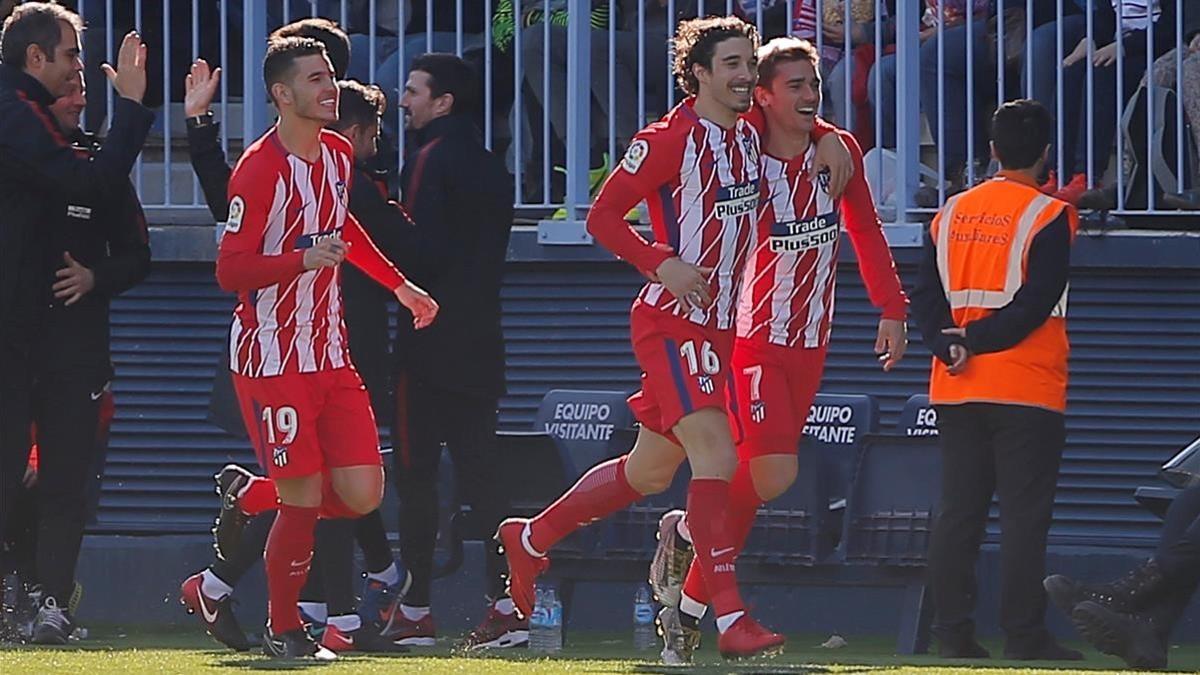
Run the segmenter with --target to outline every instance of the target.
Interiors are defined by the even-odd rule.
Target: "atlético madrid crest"
[[[765,402],[761,400],[756,400],[751,403],[750,410],[752,422],[761,423],[765,418]]]
[[[712,379],[708,374],[698,376],[698,385],[700,390],[707,395],[712,394],[714,390],[714,384]]]

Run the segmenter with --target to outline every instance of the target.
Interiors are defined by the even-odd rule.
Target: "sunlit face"
[[[338,111],[339,91],[335,81],[332,67],[327,57],[321,53],[297,58],[293,63],[290,81],[272,84],[272,92],[282,115],[285,110],[300,118],[320,122],[324,124],[337,121]]]
[[[68,22],[59,21],[60,38],[52,54],[47,54],[35,45],[27,52],[26,70],[44,86],[53,97],[58,98],[65,95],[83,69],[81,54],[82,50],[78,33]]]
[[[732,37],[718,43],[715,48],[710,69],[698,64],[693,64],[693,73],[700,83],[700,96],[707,96],[719,103],[738,113],[744,112],[750,109],[752,91],[757,79],[757,58],[751,40],[744,37]]]
[[[810,133],[814,127],[816,114],[821,102],[821,83],[820,74],[812,62],[807,59],[776,62],[772,82],[760,82],[756,90],[756,100],[762,108],[771,129],[777,129],[785,133]]]
[[[66,93],[58,98],[49,108],[55,117],[61,129],[68,132],[75,132],[81,127],[80,121],[83,111],[86,106],[86,90],[81,72],[76,74]]]
[[[426,126],[433,120],[449,113],[453,104],[453,98],[449,93],[434,97],[431,85],[431,75],[423,71],[413,69],[410,73],[400,100],[406,128],[412,130],[418,130]]]

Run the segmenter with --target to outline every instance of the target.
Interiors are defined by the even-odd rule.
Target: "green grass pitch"
[[[1028,673],[1120,672],[1122,662],[1080,645],[1088,660],[1070,664],[1016,662],[997,659],[973,662],[944,661],[930,656],[894,656],[889,638],[849,638],[849,647],[832,651],[817,647],[825,638],[810,635],[790,637],[787,653],[775,659],[728,663],[721,660],[709,635],[694,667],[684,669],[657,664],[655,652],[637,654],[631,649],[630,634],[570,634],[565,651],[552,658],[538,657],[524,650],[484,654],[456,654],[450,642],[408,654],[381,656],[347,656],[332,664],[299,664],[274,661],[253,653],[239,654],[221,648],[204,635],[184,630],[156,631],[102,627],[94,630],[90,639],[65,648],[0,647],[0,672],[6,675],[60,673],[106,674],[111,673],[191,673],[318,669],[323,673],[484,673],[489,674],[578,673],[848,673],[946,675],[954,673],[1021,675]],[[1175,647],[1171,652],[1171,669],[1180,672],[1200,672],[1200,646]],[[985,643],[996,655],[1002,645],[994,641]]]

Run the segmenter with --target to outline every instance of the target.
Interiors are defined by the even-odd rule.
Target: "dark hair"
[[[315,39],[323,44],[333,67],[336,78],[340,79],[346,76],[351,56],[351,43],[345,31],[334,21],[319,17],[300,19],[280,27],[270,34],[269,39],[292,37],[303,37]]]
[[[474,68],[467,62],[454,54],[442,53],[429,53],[417,57],[413,62],[410,70],[426,72],[430,77],[429,86],[433,97],[451,94],[454,100],[451,113],[469,112],[476,109],[478,97],[478,79]]]
[[[274,100],[271,90],[273,84],[282,82],[290,76],[295,60],[302,57],[317,55],[326,56],[326,51],[324,45],[315,39],[302,37],[284,37],[269,39],[266,54],[263,65],[263,73],[264,81],[268,94]]]
[[[67,22],[79,35],[85,28],[79,15],[55,2],[31,2],[17,6],[3,23],[3,31],[0,35],[0,62],[19,68],[24,68],[26,64],[26,55],[29,45],[37,44],[46,55],[49,61],[54,61],[56,49],[61,39],[61,30],[58,22]]]
[[[1039,102],[1029,99],[1019,99],[1003,103],[993,115],[991,129],[992,142],[997,158],[1004,169],[1018,170],[1032,167],[1042,158],[1050,142],[1053,123],[1051,116],[1045,107]]]
[[[819,64],[819,56],[817,50],[809,41],[793,37],[775,37],[760,47],[757,52],[758,62],[758,85],[770,88],[775,74],[776,67],[780,63],[806,60],[812,63],[815,71],[820,75]]]
[[[367,126],[376,122],[379,116],[383,114],[386,108],[386,97],[380,88],[374,85],[368,85],[352,79],[337,81],[340,92],[338,111],[339,111],[339,121],[331,126],[336,130],[343,130],[356,124]]]
[[[699,90],[699,83],[692,71],[692,66],[698,64],[711,70],[717,44],[732,38],[746,38],[752,42],[752,49],[757,50],[759,43],[758,32],[754,25],[734,16],[690,19],[680,22],[672,43],[674,51],[674,64],[673,71],[679,87],[688,95],[696,95]]]

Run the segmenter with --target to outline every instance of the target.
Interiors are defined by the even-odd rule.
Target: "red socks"
[[[255,477],[242,489],[238,497],[238,505],[244,513],[250,516],[254,516],[267,511],[274,510],[279,507],[279,498],[273,481],[269,478]]]
[[[318,508],[298,507],[284,504],[279,506],[278,513],[267,540],[264,557],[268,591],[268,614],[271,634],[278,635],[303,627],[297,606],[301,590],[307,578],[313,555],[314,530],[318,513]]]
[[[762,503],[754,487],[748,463],[743,462],[738,465],[733,480],[729,483],[727,509],[725,513],[725,525],[731,545],[735,546],[734,557],[741,552],[753,524],[757,509]],[[704,562],[700,555],[703,549],[700,544],[702,535],[698,534],[694,524],[700,517],[699,513],[693,516],[693,491],[689,490],[687,525],[691,530],[697,555],[693,560],[684,583],[683,592],[686,596],[704,605],[714,602],[717,589],[708,583],[704,571]],[[717,615],[729,613],[717,606]],[[721,546],[708,547],[708,552]]]
[[[531,521],[529,543],[537,552],[544,554],[556,543],[577,529],[609,515],[639,500],[643,496],[630,486],[625,475],[626,454],[595,466],[582,476],[573,487]]]

